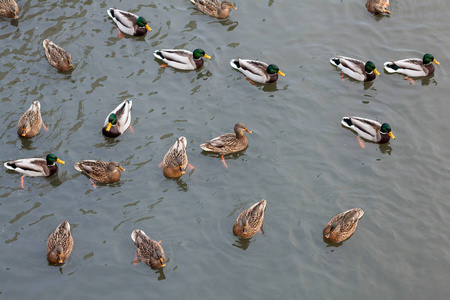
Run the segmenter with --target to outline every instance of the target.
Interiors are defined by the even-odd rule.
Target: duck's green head
[[[423,56],[423,64],[429,64],[433,62],[434,63],[438,65],[440,65],[440,63],[430,54],[428,53]]]
[[[149,31],[153,30],[149,27],[147,20],[143,17],[138,17],[136,21],[136,24],[140,27],[144,27]]]
[[[57,162],[61,164],[65,164],[65,162],[61,160],[54,154],[48,154],[46,157],[47,166],[48,165],[53,165]]]
[[[114,124],[114,126],[117,125],[117,117],[115,113],[111,113],[109,116],[108,120],[108,124],[106,130],[106,131],[110,131],[111,128]]]
[[[376,69],[375,64],[371,61],[367,61],[365,65],[365,71],[366,73],[370,73],[374,72],[378,77],[380,74]]]
[[[274,64],[269,64],[267,68],[267,72],[272,75],[272,74],[276,74],[277,73],[282,76],[285,76],[285,74],[279,70],[278,66]]]
[[[381,127],[380,132],[382,134],[387,134],[393,139],[395,139],[395,137],[393,133],[392,132],[391,126],[387,123],[383,123]]]
[[[202,49],[196,49],[193,51],[193,55],[194,59],[198,59],[202,57],[204,57],[210,59],[211,59],[211,57],[205,53],[206,52]]]

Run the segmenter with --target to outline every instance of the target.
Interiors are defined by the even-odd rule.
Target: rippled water
[[[68,298],[79,299],[160,297],[166,299],[407,299],[447,299],[450,252],[450,240],[446,235],[450,209],[447,198],[450,175],[447,161],[449,145],[448,116],[449,72],[448,1],[391,0],[391,16],[375,16],[366,11],[364,1],[240,1],[228,20],[218,20],[198,12],[188,0],[144,3],[125,1],[102,2],[84,1],[18,1],[20,16],[18,22],[0,18],[0,114],[5,128],[0,134],[4,160],[44,156],[51,152],[67,162],[52,178],[25,178],[25,189],[20,189],[20,176],[5,169],[0,174],[0,263],[0,293],[4,299]],[[236,122],[244,122],[251,131],[248,150],[228,158],[226,169],[216,155],[202,154],[199,143],[231,130]],[[349,114],[390,123],[397,139],[385,145],[368,143],[361,149],[354,133],[340,126],[340,119]],[[187,72],[161,68],[151,52],[160,48],[202,48],[213,58],[199,71]],[[414,86],[399,75],[383,73],[383,61],[422,56],[426,52],[432,53],[441,64],[430,78],[416,80]],[[253,86],[228,64],[235,57],[256,59],[277,64],[287,76],[270,86]],[[362,207],[365,213],[354,236],[340,245],[324,243],[321,230],[333,215],[353,207]],[[118,160],[127,170],[117,184],[92,186],[87,178],[74,170],[73,163],[81,159]],[[143,263],[133,266],[135,248],[129,234],[138,227],[163,244],[168,266],[162,270],[152,270]],[[69,260],[61,267],[48,266],[45,255],[47,237],[64,218],[71,223],[75,246]],[[232,226],[239,212],[263,198],[268,200],[263,232],[246,242],[232,235]],[[189,161],[197,168],[177,180],[165,179],[158,165],[169,148],[181,134],[187,137]],[[328,62],[336,54],[374,61],[381,74],[372,84],[340,78],[340,72]],[[105,11],[112,6],[146,16],[153,31],[144,37],[117,39],[117,30]],[[115,140],[104,138],[100,129],[107,114],[127,97],[133,99],[132,124],[134,132],[129,131]],[[40,100],[43,119],[50,131],[43,131],[31,140],[20,140],[15,132],[18,119],[35,99]],[[59,74],[45,59],[42,41],[47,37],[73,54],[74,70]]]

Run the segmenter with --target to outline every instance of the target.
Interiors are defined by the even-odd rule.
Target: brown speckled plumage
[[[360,208],[354,208],[347,211],[338,214],[331,219],[325,227],[323,231],[323,236],[329,241],[334,243],[338,243],[343,241],[349,238],[354,232],[356,230],[359,219],[364,215],[364,211]]]
[[[126,171],[119,164],[118,162],[110,162],[91,160],[82,160],[74,164],[75,170],[82,172],[91,178],[99,182],[106,183],[113,183],[119,180],[121,176],[121,171]]]
[[[136,252],[139,259],[154,269],[158,269],[164,267],[165,267],[165,254],[163,249],[161,245],[160,246],[161,241],[157,242],[146,235],[144,231],[137,229],[132,232],[131,237],[135,244],[137,248]]]
[[[13,0],[0,0],[0,15],[4,17],[16,19],[18,18],[18,15],[19,11],[17,3]]]
[[[228,17],[230,12],[230,8],[236,10],[237,8],[233,6],[231,2],[229,1],[225,1],[221,2],[218,0],[191,0],[191,2],[197,6],[197,9],[204,13],[217,18],[224,18]]]
[[[243,132],[253,133],[242,123],[237,123],[234,128],[235,133],[229,133],[221,135],[215,138],[200,145],[201,148],[206,151],[218,153],[224,155],[240,151],[245,149],[248,145],[248,141],[246,137]]]
[[[50,264],[60,264],[64,262],[68,258],[72,251],[74,242],[70,230],[70,225],[65,219],[48,238],[46,255],[47,259]]]
[[[174,145],[173,145],[165,155],[163,161],[163,172],[165,176],[171,178],[175,178],[179,177],[184,174],[186,169],[188,165],[188,158],[186,152],[186,148],[187,142],[186,138],[183,136],[178,138]]]
[[[263,222],[264,218],[264,214],[267,202],[266,200],[262,199],[262,200],[254,204],[249,208],[243,211],[238,217],[235,222],[233,226],[233,233],[238,236],[242,238],[249,238],[253,236],[261,229]]]
[[[17,128],[17,132],[20,137],[31,138],[37,135],[42,127],[42,120],[40,110],[40,104],[37,100],[32,103],[30,108],[23,114],[19,120]]]
[[[43,41],[43,46],[45,50],[46,57],[49,62],[52,66],[56,68],[60,71],[66,71],[72,68],[72,64],[71,55],[67,51],[53,43],[53,42],[47,39]]]

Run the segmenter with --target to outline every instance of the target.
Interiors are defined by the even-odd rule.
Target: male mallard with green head
[[[250,59],[242,59],[238,58],[230,60],[230,65],[235,69],[239,71],[244,74],[246,79],[250,81],[250,83],[255,84],[255,83],[268,84],[277,82],[278,78],[278,75],[285,76],[285,74],[279,70],[278,66],[274,64],[268,64],[264,62]]]
[[[187,50],[181,49],[163,49],[154,51],[154,56],[159,59],[163,60],[166,64],[160,66],[165,67],[170,66],[177,69],[182,70],[193,70],[198,69],[203,66],[204,62],[203,57],[210,59],[212,58],[205,53],[204,49],[196,49],[192,52]]]
[[[4,165],[6,168],[17,172],[23,174],[21,178],[21,187],[24,188],[23,181],[23,177],[26,176],[34,177],[41,176],[47,177],[51,176],[57,172],[58,168],[56,163],[65,164],[65,162],[61,160],[54,154],[48,154],[45,159],[41,158],[31,158],[21,159],[4,163]]]
[[[357,137],[360,143],[361,147],[365,147],[359,136],[369,141],[381,144],[389,142],[390,138],[395,139],[395,137],[391,130],[391,126],[387,123],[380,124],[380,123],[374,120],[358,117],[351,116],[345,117],[340,121],[342,125],[355,131],[358,135]]]
[[[433,74],[435,69],[433,63],[440,65],[440,64],[431,54],[427,53],[423,57],[422,59],[418,58],[410,58],[401,60],[386,62],[384,64],[384,69],[389,73],[398,73],[408,76],[404,78],[413,82],[415,82],[408,77],[423,77],[428,76]]]
[[[380,73],[376,69],[375,64],[371,61],[364,62],[357,59],[341,56],[338,55],[330,59],[330,63],[335,66],[342,70],[343,73],[356,80],[365,82],[367,81],[371,81],[375,79],[378,74],[379,77]]]
[[[122,37],[121,32],[131,36],[144,36],[147,32],[153,30],[149,26],[147,20],[143,17],[138,16],[130,12],[125,11],[114,8],[109,8],[107,11],[108,15],[111,17],[118,27],[119,33],[119,38]]]
[[[131,119],[132,100],[126,99],[112,111],[110,113],[106,118],[102,128],[102,132],[104,136],[111,137],[116,137],[120,135],[124,132],[130,127]]]

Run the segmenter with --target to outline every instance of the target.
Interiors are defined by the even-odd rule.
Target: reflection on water
[[[232,244],[232,246],[239,248],[243,250],[248,250],[246,249],[250,246],[251,240],[252,239],[245,239],[240,237],[236,237],[238,238]]]

